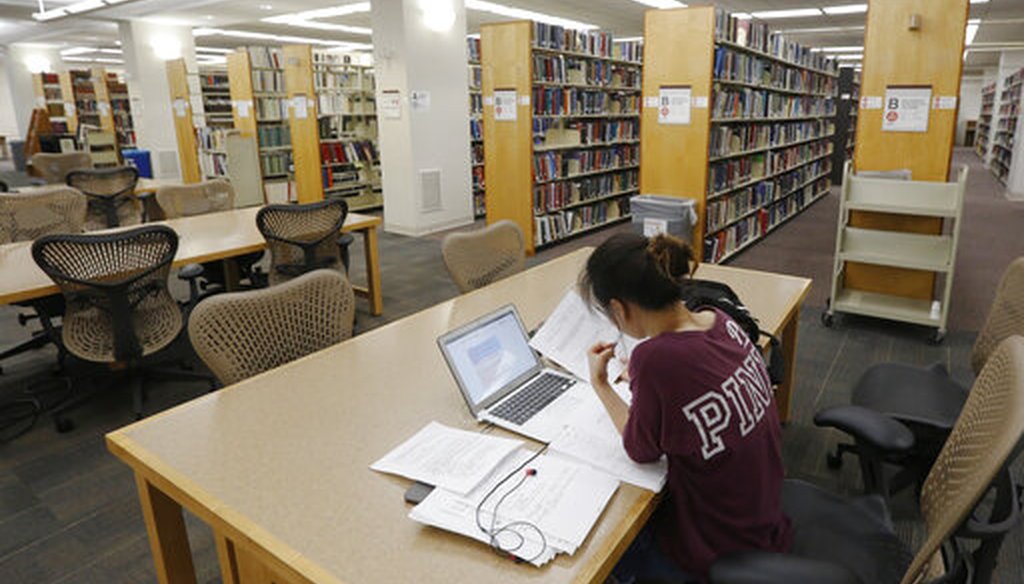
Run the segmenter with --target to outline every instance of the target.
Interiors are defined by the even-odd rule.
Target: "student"
[[[645,340],[634,349],[628,367],[633,402],[628,406],[611,390],[606,366],[614,354],[615,343],[600,343],[589,350],[591,384],[623,437],[624,448],[632,459],[643,464],[667,456],[668,476],[664,501],[613,572],[620,583],[649,579],[671,582],[704,581],[711,564],[720,555],[746,550],[788,552],[792,538],[790,522],[781,509],[783,470],[780,448],[781,430],[771,385],[759,348],[731,318],[714,308],[692,312],[684,305],[682,291],[689,276],[692,253],[686,243],[664,234],[650,239],[633,233],[612,236],[593,252],[580,279],[580,292],[590,305],[605,313],[623,334]]]

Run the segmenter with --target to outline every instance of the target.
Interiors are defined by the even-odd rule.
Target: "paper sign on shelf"
[[[496,121],[515,121],[517,118],[517,94],[515,90],[496,90],[494,94],[494,116]]]
[[[70,116],[75,114],[76,110],[76,106],[74,102],[65,102],[64,107],[65,115]]]
[[[518,104],[521,105],[525,106],[529,106],[531,102],[530,99],[530,95],[526,94],[519,96],[518,100]]]
[[[484,96],[483,99],[483,105],[486,106],[493,106],[494,104],[494,98],[491,96]]]
[[[46,101],[45,97],[41,96],[37,96],[36,99],[36,106],[41,108],[46,106]]]
[[[104,117],[110,115],[110,103],[100,101],[97,104],[100,115]]]
[[[291,105],[295,119],[299,120],[308,118],[308,109],[305,95],[295,95],[291,101]]]
[[[643,235],[646,237],[653,237],[658,235],[667,233],[668,229],[668,220],[652,218],[644,218],[643,223]]]
[[[182,98],[176,98],[173,103],[172,106],[175,112],[175,115],[180,118],[186,117],[186,111],[187,105],[186,101]]]
[[[694,96],[692,99],[692,107],[696,109],[708,109],[708,96]]]
[[[242,118],[246,118],[250,117],[250,111],[253,103],[249,100],[236,100],[234,104],[238,117]]]
[[[691,87],[661,87],[659,91],[659,99],[658,120],[659,124],[680,125],[689,125],[691,116]]]
[[[644,99],[644,108],[657,108],[659,104],[659,98],[656,96],[646,96]]]
[[[410,91],[410,105],[412,111],[424,113],[430,111],[431,105],[431,96],[429,91],[420,90],[418,91]]]
[[[383,118],[388,119],[401,119],[401,93],[397,90],[384,90],[381,94],[381,98],[379,106]]]
[[[953,110],[957,109],[958,98],[955,96],[936,96],[933,100],[932,108],[939,110]]]
[[[860,108],[862,109],[869,110],[882,109],[882,98],[879,96],[862,96],[860,102]]]
[[[909,132],[920,133],[927,132],[932,94],[931,87],[888,87],[886,91],[885,102],[882,124],[882,130],[892,132]]]

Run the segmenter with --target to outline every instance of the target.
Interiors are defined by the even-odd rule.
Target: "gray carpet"
[[[735,260],[734,265],[806,275],[816,279],[811,296],[801,315],[793,421],[784,429],[784,452],[788,473],[844,493],[854,493],[859,479],[855,464],[847,463],[839,473],[824,468],[825,452],[834,444],[835,436],[810,424],[813,413],[824,406],[847,402],[852,384],[870,364],[890,360],[921,364],[945,362],[956,378],[968,384],[972,377],[967,365],[969,350],[1003,266],[1022,251],[1023,243],[1016,238],[1021,208],[1003,200],[992,179],[983,168],[973,168],[954,297],[951,332],[943,346],[929,346],[921,329],[864,318],[844,318],[834,330],[821,327],[819,317],[827,292],[836,216],[835,195],[823,200]],[[129,400],[122,388],[111,386],[75,414],[76,431],[58,436],[45,419],[26,435],[0,447],[0,583],[142,583],[155,581],[145,531],[130,471],[105,450],[103,434],[132,421]],[[357,328],[365,331],[456,295],[440,259],[439,237],[411,238],[382,234],[381,253],[386,315],[371,318],[360,301]],[[42,351],[3,364],[6,372],[0,376],[0,402],[22,392],[28,383],[46,379],[54,353]],[[212,535],[199,521],[188,518],[200,583],[220,581]],[[146,406],[151,413],[204,394],[204,385],[164,383],[154,387]],[[1020,583],[1024,558],[1024,538],[1019,529],[1003,548],[1000,583]],[[894,508],[900,533],[913,544],[922,535],[912,500],[902,496]],[[17,325],[15,309],[0,307],[0,347],[23,339],[27,330]],[[579,246],[595,244],[623,225],[540,252],[530,263],[541,262]],[[361,279],[361,249],[353,249],[355,280]],[[973,154],[957,152],[955,161],[972,163]]]

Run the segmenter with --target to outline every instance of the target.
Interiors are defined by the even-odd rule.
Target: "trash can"
[[[662,233],[666,233],[678,237],[687,242],[691,242],[693,228],[697,220],[695,208],[696,201],[692,199],[659,195],[638,195],[630,198],[630,207],[632,215],[632,224],[635,231],[649,237]]]
[[[141,149],[126,149],[122,151],[122,156],[126,164],[135,167],[138,171],[141,178],[153,178],[150,151]]]
[[[25,172],[26,168],[25,145],[24,141],[15,140],[8,142],[13,163],[15,170],[19,172]]]

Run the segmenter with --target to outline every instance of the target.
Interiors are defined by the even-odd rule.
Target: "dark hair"
[[[588,304],[606,312],[612,299],[631,302],[650,310],[660,310],[679,302],[683,297],[682,288],[690,273],[690,264],[694,256],[689,245],[676,237],[662,234],[650,238],[634,233],[622,233],[610,237],[592,253],[578,283],[580,294]]]

